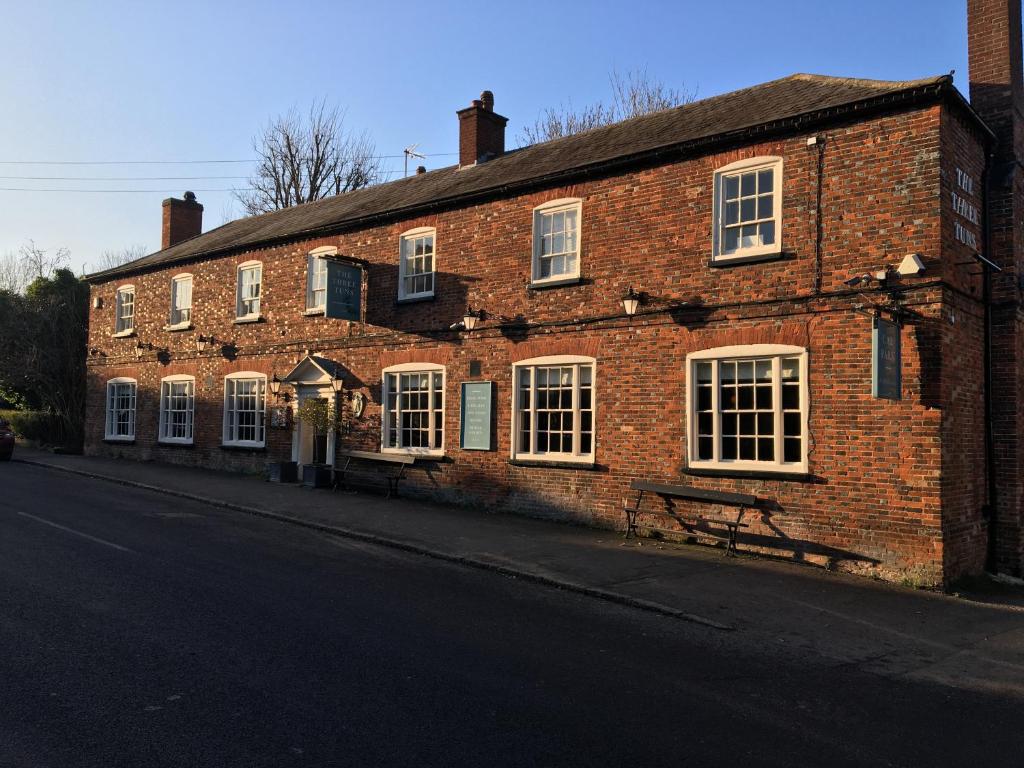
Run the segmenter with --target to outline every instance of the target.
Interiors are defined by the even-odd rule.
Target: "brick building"
[[[338,450],[415,454],[402,493],[621,529],[629,482],[639,478],[751,493],[761,500],[740,540],[745,548],[933,584],[992,567],[1019,575],[1023,559],[1020,390],[1024,352],[1019,305],[1024,194],[1020,7],[1016,0],[969,0],[971,103],[955,89],[949,76],[894,82],[797,75],[551,142],[505,152],[505,122],[488,91],[458,114],[460,164],[201,232],[202,207],[191,194],[164,202],[162,250],[135,262],[92,276],[87,452],[258,472],[270,462],[330,463]],[[336,402],[343,422],[320,431],[295,414],[308,400]],[[357,321],[332,316],[332,293],[359,300]],[[483,400],[464,414],[463,383],[491,382]],[[355,274],[357,293],[334,281]]]

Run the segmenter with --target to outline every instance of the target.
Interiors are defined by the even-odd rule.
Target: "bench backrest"
[[[650,492],[663,496],[739,506],[754,506],[758,500],[754,495],[698,488],[682,485],[661,484],[642,480],[633,480],[630,485],[631,490]]]
[[[405,464],[410,465],[415,463],[416,457],[411,455],[382,453],[354,450],[338,450],[335,457],[345,457],[398,464]]]

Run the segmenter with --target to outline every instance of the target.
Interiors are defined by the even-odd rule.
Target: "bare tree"
[[[253,145],[259,159],[257,168],[249,180],[250,189],[234,193],[247,215],[254,215],[302,204],[370,185],[377,181],[381,174],[380,159],[375,156],[375,146],[366,134],[356,135],[346,131],[343,113],[336,107],[329,109],[323,101],[310,107],[307,117],[303,117],[295,109],[269,122],[261,134],[254,139]]]
[[[624,76],[614,69],[609,76],[611,91],[610,103],[600,102],[576,110],[570,101],[567,105],[545,109],[533,125],[526,126],[521,133],[521,145],[528,145],[578,133],[631,118],[667,109],[691,102],[695,97],[695,92],[671,88],[651,78],[645,69],[628,71]]]
[[[5,292],[15,294],[23,293],[30,280],[26,266],[20,256],[9,251],[0,256],[0,292]]]
[[[48,250],[40,249],[31,238],[26,245],[20,246],[18,254],[24,270],[26,279],[30,282],[38,278],[48,277],[59,269],[67,267],[70,259],[70,251],[65,247]]]
[[[141,258],[147,254],[148,250],[146,246],[142,244],[134,244],[118,250],[105,250],[101,253],[94,271],[100,272],[118,267]]]

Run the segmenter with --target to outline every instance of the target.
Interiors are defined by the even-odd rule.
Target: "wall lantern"
[[[625,314],[631,318],[635,315],[642,301],[642,294],[635,292],[631,286],[629,286],[627,292],[621,299],[622,304]]]
[[[336,394],[341,392],[343,388],[344,381],[338,374],[337,368],[335,370],[331,379],[331,385],[333,389]]]
[[[281,381],[275,372],[270,382],[269,387],[272,395],[277,399],[279,398],[281,385]]]
[[[134,348],[134,352],[137,359],[141,359],[145,351],[151,350],[153,348],[151,343],[143,343],[140,341],[136,343]]]
[[[463,318],[463,325],[466,331],[472,331],[476,329],[479,321],[483,319],[484,315],[484,311],[482,309],[474,311],[470,305],[467,310]]]
[[[201,353],[205,352],[208,346],[214,342],[214,338],[211,334],[210,338],[200,334],[195,340],[197,351]]]

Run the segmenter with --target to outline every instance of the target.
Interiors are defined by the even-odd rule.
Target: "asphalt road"
[[[1024,701],[882,678],[781,647],[764,647],[739,632],[723,632],[500,576],[156,494],[15,463],[0,463],[0,766],[132,766],[514,766],[794,765],[1017,766],[1024,764]]]

